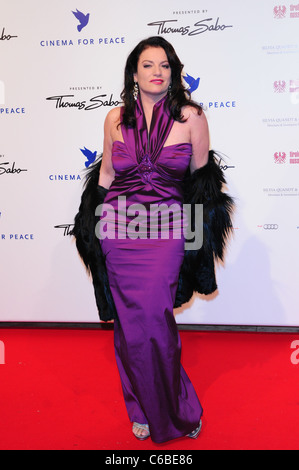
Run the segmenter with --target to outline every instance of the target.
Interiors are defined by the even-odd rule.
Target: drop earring
[[[134,82],[133,95],[134,100],[137,101],[138,97],[139,87],[138,88],[138,83],[136,82]]]

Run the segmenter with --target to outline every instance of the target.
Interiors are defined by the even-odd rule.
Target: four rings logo
[[[276,230],[278,229],[278,225],[276,224],[264,224],[263,226],[264,230]]]

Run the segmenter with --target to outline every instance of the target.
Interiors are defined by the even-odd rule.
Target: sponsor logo
[[[299,81],[297,78],[296,80],[292,79],[290,81],[289,79],[289,84],[287,87],[287,82],[284,80],[275,81],[273,84],[274,92],[277,93],[284,93],[287,91],[290,93],[298,93],[299,91]]]
[[[200,78],[199,77],[195,79],[195,78],[188,74],[182,76],[184,80],[188,85],[189,86],[188,91],[191,93],[197,90],[199,86],[200,80]]]
[[[85,110],[85,111],[94,110],[103,107],[116,107],[122,102],[114,98],[113,93],[108,94],[104,93],[103,94],[99,94],[88,99],[77,99],[75,95],[73,94],[58,95],[47,97],[46,100],[55,102],[55,108],[60,110],[65,109],[76,109],[80,111]]]
[[[224,171],[226,171],[226,170],[235,168],[235,166],[231,165],[229,165],[225,164],[224,158],[218,154],[216,157],[216,160],[218,160],[218,164],[220,168]]]
[[[95,47],[96,45],[101,46],[116,46],[121,45],[125,43],[125,37],[120,35],[114,36],[89,37],[63,38],[56,38],[44,39],[40,40],[40,46],[44,48],[51,47],[85,47],[90,46]],[[88,29],[89,22],[90,18],[90,13],[84,13],[78,10],[72,12],[73,18],[75,17],[77,21],[76,28],[79,33],[84,32]]]
[[[147,24],[147,26],[155,27],[156,31],[156,34],[160,35],[173,34],[178,34],[184,36],[195,36],[209,32],[222,32],[229,28],[231,28],[234,26],[225,24],[217,17],[216,19],[212,18],[208,18],[201,20],[197,22],[192,26],[188,25],[180,25],[176,19],[166,20],[158,20]]]
[[[45,47],[54,47],[77,46],[92,46],[97,45],[101,46],[108,45],[119,45],[125,43],[125,37],[101,37],[97,38],[86,38],[80,39],[82,38],[74,39],[60,39],[40,40],[40,46]]]
[[[202,102],[198,103],[204,108],[202,109],[231,109],[236,108],[237,104],[236,100],[227,100],[222,98],[222,99],[215,101]],[[191,93],[197,90],[201,81],[202,80],[198,77],[199,78],[195,78],[187,73],[182,75],[185,82],[189,85],[188,89]]]
[[[26,241],[30,241],[34,240],[34,235],[32,234],[26,233],[20,234],[22,233],[12,233],[8,234],[0,234],[0,240],[8,240],[19,241],[21,240]]]
[[[208,13],[208,10],[204,9],[203,10],[197,9],[190,9],[186,10],[175,10],[173,11],[173,15],[175,16],[184,15],[182,16],[190,15],[206,14],[205,15]]]
[[[278,5],[273,8],[273,15],[275,19],[281,19],[290,18],[292,19],[299,18],[299,3],[297,4],[290,4],[289,7],[289,11],[287,6],[285,5]]]
[[[8,34],[5,32],[5,28],[3,27],[0,38],[0,41],[10,41],[10,40],[18,37],[19,36]]]
[[[69,183],[80,181],[82,180],[80,174],[64,174],[57,173],[53,174],[50,174],[48,177],[50,182],[71,182]],[[80,148],[80,150],[86,159],[85,163],[85,167],[87,168],[94,163],[97,157],[97,151],[93,151],[86,147],[82,147],[84,148]],[[66,228],[63,226],[58,226],[55,228]]]
[[[6,108],[1,107],[0,110],[0,116],[9,115],[21,115],[25,114],[25,108],[23,107],[4,107]]]
[[[68,182],[81,181],[81,176],[78,174],[50,174],[49,176],[49,180],[52,182],[56,181],[57,182],[66,181]]]
[[[5,175],[9,175],[7,174],[14,175],[18,175],[22,173],[23,172],[27,172],[28,170],[23,168],[19,168],[16,164],[15,162],[11,163],[7,161],[2,161],[5,160],[5,156],[4,155],[0,155],[0,176]]]
[[[298,93],[299,91],[299,81],[298,79],[296,80],[290,80],[290,87],[289,89],[290,93]]]
[[[299,18],[299,3],[296,5],[290,5],[290,18]]]
[[[284,93],[286,90],[286,82],[282,80],[280,81],[275,81],[273,85],[274,89],[274,92],[279,93]]]
[[[201,102],[200,105],[205,109],[231,109],[236,108],[237,104],[236,101],[232,100],[234,101],[229,100],[227,101],[222,101],[218,100],[220,101],[210,101],[207,103],[205,103]]]
[[[291,151],[290,154],[290,164],[299,164],[299,152],[297,151]]]
[[[287,81],[283,80],[275,81],[273,85],[274,91],[276,93],[286,93],[286,92],[290,94],[290,99],[292,104],[299,104],[299,79],[290,79],[287,85]]]
[[[81,12],[77,9],[76,12],[72,12],[76,18],[79,22],[79,25],[77,25],[77,29],[80,33],[84,27],[86,27],[89,21],[89,18],[90,14],[85,14]]]
[[[278,225],[276,224],[264,224],[263,227],[264,230],[278,230]]]
[[[63,236],[67,236],[71,235],[71,231],[74,226],[74,224],[60,224],[62,225],[57,225],[53,227],[55,228],[64,230],[63,231]]]
[[[275,6],[273,10],[274,16],[274,18],[278,19],[285,18],[286,16],[287,10],[286,6],[282,5],[284,6]]]
[[[299,188],[297,187],[264,187],[263,190],[264,195],[271,197],[282,197],[284,196],[295,197],[299,196]]]
[[[275,163],[280,164],[284,164],[286,161],[286,154],[283,152],[276,152],[274,155],[274,159]]]
[[[292,54],[299,53],[299,44],[277,44],[275,45],[266,45],[262,46],[262,51],[269,55],[288,54]]]
[[[293,116],[295,117],[279,117],[263,118],[262,120],[263,124],[267,125],[267,127],[290,127],[299,126],[299,117]]]
[[[299,152],[297,151],[290,151],[288,157],[288,161],[287,158],[287,154],[284,152],[275,152],[274,157],[274,162],[277,164],[284,164],[288,162],[288,163],[293,164],[299,164]]]
[[[80,149],[80,150],[87,159],[87,160],[85,163],[85,167],[87,168],[92,164],[93,164],[96,159],[97,155],[97,152],[95,151],[93,152],[88,149],[85,146],[84,149]]]

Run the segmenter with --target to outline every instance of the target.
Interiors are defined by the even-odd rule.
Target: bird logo
[[[185,81],[189,86],[188,91],[191,93],[195,91],[196,91],[199,86],[200,78],[195,79],[195,78],[188,74],[184,75],[183,76],[183,77]]]
[[[76,18],[79,22],[80,23],[77,27],[77,28],[79,32],[85,27],[86,27],[89,21],[89,17],[90,15],[89,13],[85,15],[85,14],[81,12],[77,9],[77,11],[76,12],[72,11],[72,12]]]
[[[96,151],[94,152],[91,151],[85,147],[83,148],[85,149],[80,149],[83,154],[87,159],[86,163],[85,161],[85,166],[87,169],[90,165],[94,163],[95,159],[96,159],[97,153]]]

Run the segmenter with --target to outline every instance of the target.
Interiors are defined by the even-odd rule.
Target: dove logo
[[[200,78],[195,79],[195,78],[188,74],[187,74],[183,76],[183,77],[185,81],[189,86],[188,90],[191,94],[192,93],[197,90],[199,86]]]
[[[85,167],[87,168],[94,163],[95,159],[96,159],[97,153],[96,151],[94,152],[91,151],[85,147],[83,148],[85,149],[80,149],[80,150],[87,159],[87,160],[85,163]]]
[[[72,12],[76,18],[79,22],[79,25],[77,25],[77,29],[80,33],[84,27],[86,27],[89,21],[90,14],[88,12],[86,15],[77,9],[76,12],[72,11]]]

